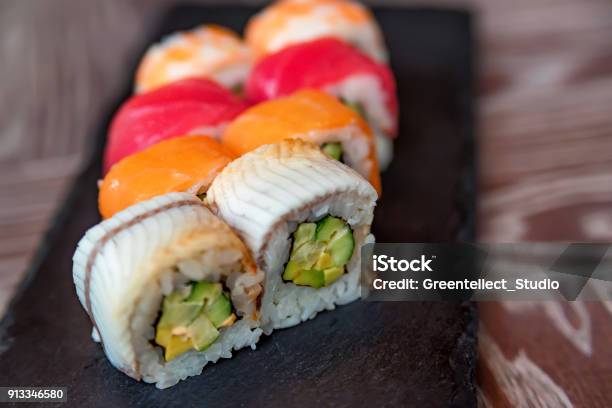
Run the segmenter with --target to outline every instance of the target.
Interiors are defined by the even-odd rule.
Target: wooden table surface
[[[481,240],[495,242],[527,240],[612,240],[612,4],[609,0],[423,0],[415,4],[470,8],[476,12],[480,55],[478,124],[480,185],[479,231]],[[0,315],[26,269],[40,239],[69,186],[83,164],[102,109],[119,93],[126,65],[144,34],[173,0],[108,0],[96,2],[73,0],[1,0],[0,5],[0,71],[3,77],[0,89],[0,305]],[[612,302],[532,303],[481,303],[479,388],[481,406],[578,407],[612,407]],[[378,0],[369,3],[410,5],[414,2]]]

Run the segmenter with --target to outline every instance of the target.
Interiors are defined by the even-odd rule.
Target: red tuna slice
[[[213,81],[199,78],[181,80],[145,93],[133,96],[123,104],[113,119],[110,127],[104,160],[104,174],[108,171],[112,165],[127,156],[140,151],[165,139],[196,133],[213,137],[219,136],[220,129],[244,110],[248,106],[228,90]]]

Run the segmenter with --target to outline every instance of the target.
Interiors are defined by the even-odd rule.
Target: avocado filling
[[[192,349],[202,351],[209,347],[220,335],[219,329],[230,326],[235,322],[236,316],[233,312],[228,292],[224,291],[221,283],[213,283],[202,281],[192,284],[183,290],[178,290],[166,296],[163,301],[162,312],[156,327],[155,342],[164,348],[164,357],[166,361],[170,361],[183,353]]]
[[[342,161],[342,147],[341,143],[324,143],[321,148],[323,152],[324,153],[329,157],[335,160]]]
[[[293,235],[293,243],[289,259],[286,265],[282,278],[286,281],[291,281],[297,285],[319,288],[330,285],[342,276],[345,272],[345,267],[351,258],[355,247],[353,233],[346,222],[339,218],[328,216],[315,223],[308,222],[300,224]]]

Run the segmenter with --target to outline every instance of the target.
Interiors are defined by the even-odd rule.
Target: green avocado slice
[[[334,266],[342,266],[350,260],[354,250],[354,237],[352,232],[348,225],[339,218],[328,216],[319,222],[315,235],[317,241],[321,242],[325,242],[333,260]]]
[[[192,343],[189,339],[179,336],[170,335],[168,339],[167,344],[164,346],[165,348],[164,358],[169,361],[190,350],[193,348]]]
[[[303,269],[299,261],[293,260],[289,260],[285,268],[285,270],[282,277],[284,280],[290,281],[295,279],[296,277]]]
[[[321,146],[322,150],[326,155],[335,160],[336,160],[340,161],[342,157],[342,147],[341,143],[336,142],[334,143],[326,143]]]
[[[311,241],[305,243],[299,248],[291,255],[291,259],[299,263],[302,268],[312,268],[317,262],[319,258],[321,253],[325,250],[325,246],[315,241]]]
[[[315,233],[315,239],[318,241],[326,242],[331,240],[337,233],[346,230],[350,230],[347,225],[344,221],[338,218],[330,216],[327,216],[318,222]]]
[[[226,294],[222,293],[214,302],[210,304],[204,309],[204,313],[208,318],[214,326],[215,328],[219,328],[226,320],[232,313],[232,306],[230,300]]]
[[[209,303],[221,295],[222,291],[222,285],[219,283],[214,283],[203,281],[193,284],[191,291],[185,301],[188,302],[198,303],[201,305],[207,304]]]
[[[353,254],[355,245],[353,233],[348,229],[337,233],[333,239],[329,243],[329,248],[333,262],[335,266],[341,266],[345,265],[349,261]]]
[[[162,314],[157,327],[169,327],[188,326],[198,315],[201,312],[202,306],[201,304],[189,303],[184,302],[181,298],[182,297],[171,294],[164,299],[162,310]]]
[[[299,225],[293,236],[293,243],[289,259],[284,270],[283,277],[284,281],[291,281],[297,285],[309,286],[314,288],[318,288],[330,285],[344,274],[346,265],[353,255],[355,245],[353,232],[346,222],[339,218],[328,216],[316,223],[303,223]]]
[[[188,335],[192,342],[193,347],[198,351],[202,351],[209,347],[219,336],[220,333],[206,315],[201,315],[195,319],[188,329]]]
[[[293,251],[297,250],[304,244],[311,241],[314,241],[317,226],[316,223],[301,223],[298,227],[294,233],[294,238]]]
[[[323,271],[313,269],[309,270],[303,270],[292,280],[297,285],[309,286],[317,289],[323,287],[325,284],[325,280]]]
[[[344,273],[344,267],[330,267],[332,268],[328,268],[323,271],[324,275],[324,281],[326,286],[329,285],[334,282],[341,277]]]
[[[236,319],[228,293],[224,291],[221,283],[215,283],[200,281],[192,284],[190,289],[176,291],[168,295],[164,299],[160,318],[156,326],[155,342],[166,349],[164,355],[167,362],[191,349],[202,351],[211,345],[218,337],[220,328],[231,326]]]

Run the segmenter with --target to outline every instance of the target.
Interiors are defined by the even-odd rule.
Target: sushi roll
[[[315,88],[339,97],[346,105],[353,108],[365,118],[375,134],[379,166],[383,171],[391,161],[393,153],[393,140],[396,136],[398,124],[398,104],[394,76],[387,66],[376,62],[345,42],[332,38],[325,38],[288,47],[261,60],[254,68],[247,84],[247,97],[255,103],[288,95],[302,88]]]
[[[278,142],[291,138],[300,138],[317,144],[331,157],[348,165],[370,181],[380,194],[381,186],[374,142],[371,130],[358,114],[341,103],[334,97],[316,90],[303,90],[286,97],[261,103],[250,108],[237,117],[225,130],[221,139],[223,144],[239,156],[262,145]]]
[[[266,334],[275,329],[289,327],[312,318],[320,311],[351,302],[360,297],[360,248],[365,243],[374,242],[370,231],[377,195],[371,184],[349,167],[328,157],[316,145],[297,139],[262,146],[232,162],[213,181],[206,199],[212,211],[237,232],[251,251],[258,266],[266,274],[261,314],[261,326]]]
[[[246,108],[246,104],[237,97],[213,81],[202,79],[185,79],[144,94],[134,96],[124,103],[111,122],[104,158],[104,173],[108,172],[112,165],[127,156],[168,138],[190,134],[197,134],[218,137],[227,124]]]
[[[357,2],[345,0],[281,0],[266,8],[250,20],[246,29],[246,41],[259,57],[278,51],[290,45],[323,37],[332,37],[341,39],[354,45],[374,59],[381,62],[387,61],[387,53],[380,29],[374,17],[367,8]]]
[[[240,91],[251,68],[253,60],[253,56],[249,47],[244,44],[239,36],[231,30],[215,25],[203,25],[189,31],[175,33],[165,38],[161,42],[150,47],[144,56],[137,70],[135,82],[135,91],[139,93],[148,91],[178,80],[195,77],[209,78],[234,91]]]
[[[258,325],[260,297],[262,293],[263,273],[257,269],[245,246],[229,227],[213,215],[198,198],[185,193],[171,193],[132,206],[90,229],[80,241],[73,258],[73,278],[79,300],[93,323],[93,339],[102,343],[104,352],[113,366],[134,379],[156,384],[157,388],[167,388],[190,376],[199,375],[207,363],[232,356],[232,351],[248,346],[254,348],[262,332]]]
[[[215,140],[204,136],[192,135],[166,140],[125,158],[112,167],[99,186],[99,209],[103,218],[109,218],[118,212],[139,202],[147,200],[156,196],[172,192],[186,192],[203,197],[215,176],[229,163],[236,157],[231,152]]]

